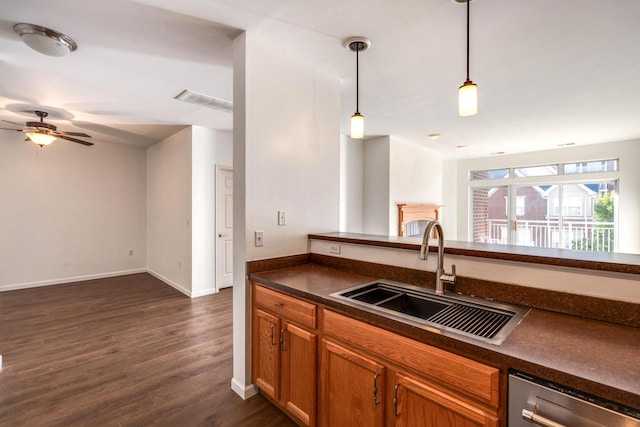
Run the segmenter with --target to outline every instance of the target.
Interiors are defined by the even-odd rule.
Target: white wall
[[[192,186],[191,182],[192,166],[192,129],[188,127],[147,149],[147,246],[148,250],[147,265],[149,272],[187,295],[191,295],[192,269],[191,227],[192,211]]]
[[[216,292],[215,282],[216,278],[216,230],[215,223],[216,203],[215,165],[228,166],[232,165],[232,134],[228,132],[217,131],[206,128],[193,126],[192,131],[191,149],[192,215],[192,232],[191,243],[192,263],[191,296],[196,297]]]
[[[390,139],[387,135],[382,137],[374,138],[363,141],[363,175],[364,186],[363,195],[363,232],[368,234],[389,235],[389,199],[390,177]]]
[[[450,196],[447,205],[457,201],[457,224],[448,223],[449,229],[456,227],[457,240],[468,240],[469,226],[467,216],[469,208],[468,183],[468,171],[473,170],[478,170],[517,166],[532,166],[551,163],[596,160],[620,158],[620,165],[619,202],[617,211],[619,216],[620,232],[616,237],[619,245],[619,252],[632,253],[640,253],[640,189],[640,168],[637,163],[640,158],[640,140],[625,141],[565,148],[560,149],[474,159],[461,160],[456,163],[448,162],[447,169],[456,169],[456,180],[444,181],[443,192],[447,195],[455,195],[455,199]],[[589,175],[590,178],[608,176],[603,173]],[[576,179],[585,179],[585,176],[575,176]]]
[[[249,32],[238,37],[234,42],[234,376],[231,387],[242,396],[250,395],[250,358],[249,331],[247,317],[249,300],[244,266],[238,264],[251,260],[306,253],[308,245],[307,233],[335,231],[339,228],[340,178],[340,81],[315,66],[293,57]],[[254,247],[254,230],[264,231],[264,247]],[[277,213],[280,209],[286,211],[287,226],[277,226]]]
[[[148,212],[147,240],[149,249],[147,263],[149,272],[189,296],[196,297],[215,292],[215,246],[216,242],[215,219],[215,165],[232,165],[232,134],[195,126],[187,128],[148,148],[147,196]]]
[[[397,236],[398,211],[397,203],[405,203],[442,204],[442,157],[437,153],[423,146],[392,136],[385,136],[363,140],[363,158],[361,167],[363,171],[363,222],[362,233]],[[358,164],[351,159],[348,167],[355,166],[354,171],[348,170],[347,180],[355,180],[352,174],[359,170]],[[361,232],[347,227],[344,231]]]
[[[3,133],[0,143],[0,290],[5,290],[67,282],[144,271],[146,264],[145,220],[145,153],[143,149],[124,145],[96,143],[92,148],[61,140],[40,151],[34,144],[25,142],[22,134]]]
[[[340,227],[340,231],[347,232],[362,233],[364,229],[363,195],[364,185],[364,177],[363,164],[364,160],[363,149],[364,144],[362,140],[351,139],[350,137],[342,135],[340,141]]]
[[[233,92],[234,105],[233,122],[233,193],[233,302],[233,377],[231,381],[231,389],[244,399],[249,397],[257,392],[251,381],[251,335],[250,330],[251,314],[251,300],[249,288],[246,278],[246,180],[246,148],[247,130],[246,121],[248,116],[246,83],[247,79],[247,33],[242,33],[233,42],[234,65]]]
[[[246,166],[246,260],[261,259],[307,252],[307,233],[335,231],[339,228],[340,148],[339,116],[340,89],[339,80],[315,66],[292,57],[275,46],[248,37],[246,77]],[[254,247],[254,230],[264,230],[264,247]],[[277,213],[280,209],[286,212],[287,226],[277,226]]]
[[[390,150],[389,169],[390,182],[389,187],[389,235],[398,236],[398,203],[404,203],[431,204],[442,205],[442,187],[443,163],[442,156],[434,151],[420,145],[391,136],[390,140],[391,146]],[[446,210],[441,209],[442,214],[446,214]]]

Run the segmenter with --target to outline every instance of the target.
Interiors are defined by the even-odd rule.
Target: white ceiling
[[[366,135],[391,135],[423,144],[450,157],[477,157],[500,151],[509,153],[551,148],[567,143],[584,144],[640,138],[640,0],[597,0],[474,0],[471,4],[471,79],[479,86],[479,114],[465,118],[457,116],[457,89],[465,80],[465,45],[466,5],[449,0],[222,0],[24,0],[0,1],[0,119],[18,122],[34,119],[29,113],[38,107],[51,113],[50,121],[62,130],[92,133],[94,142],[118,142],[147,146],[189,124],[230,131],[232,124],[231,114],[176,101],[174,97],[186,88],[232,102],[232,39],[243,30],[250,30],[294,55],[312,62],[342,79],[342,132],[348,134],[348,119],[355,109],[355,55],[342,47],[343,40],[355,35],[369,37],[373,46],[360,56],[360,110],[365,117]],[[41,25],[66,33],[80,45],[77,51],[64,58],[46,57],[28,48],[11,28],[19,21]],[[443,135],[435,141],[427,138],[432,132]]]

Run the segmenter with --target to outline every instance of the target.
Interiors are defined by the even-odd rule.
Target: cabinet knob
[[[275,303],[275,307],[277,308],[281,308],[283,307],[283,303]]]

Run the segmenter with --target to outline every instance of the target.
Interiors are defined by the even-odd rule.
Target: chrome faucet
[[[438,241],[437,264],[436,271],[435,290],[436,294],[444,294],[444,289],[443,282],[455,283],[456,276],[455,269],[455,265],[452,265],[452,274],[446,274],[444,270],[444,240],[443,229],[439,222],[434,220],[435,221],[429,221],[424,232],[420,253],[420,259],[425,260],[427,259],[429,251],[429,240],[434,228],[436,229]]]

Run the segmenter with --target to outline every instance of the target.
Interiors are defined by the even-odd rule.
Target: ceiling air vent
[[[232,102],[199,93],[194,91],[188,90],[184,90],[174,98],[181,101],[198,105],[210,108],[221,111],[232,112],[233,108]]]

